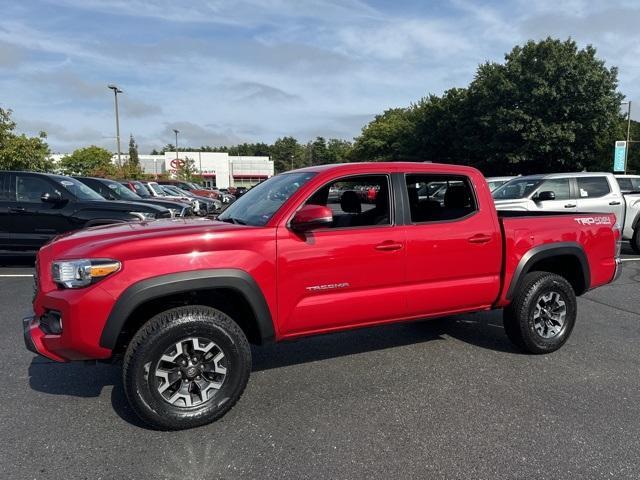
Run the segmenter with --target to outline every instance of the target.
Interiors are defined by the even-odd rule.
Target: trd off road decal
[[[576,222],[582,225],[611,225],[611,218],[604,216],[600,216],[596,217],[587,217],[575,218]]]

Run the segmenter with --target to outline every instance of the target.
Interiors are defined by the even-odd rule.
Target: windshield
[[[294,173],[284,173],[273,177],[254,187],[227,208],[218,218],[219,220],[255,226],[261,226],[266,224],[277,210],[303,185],[311,179],[315,174],[314,172],[296,172]]]
[[[73,178],[69,177],[59,177],[55,180],[67,190],[72,193],[75,197],[81,200],[105,200],[102,196],[83,183]]]
[[[509,200],[526,198],[535,191],[542,181],[540,178],[529,178],[531,179],[522,178],[512,180],[499,187],[495,190],[492,193],[493,198],[497,200]]]
[[[160,185],[154,182],[150,182],[146,184],[156,195],[163,196],[165,195],[165,193],[160,186]]]
[[[149,192],[145,186],[142,183],[138,182],[131,182],[135,190],[137,195],[138,195],[142,198],[148,198],[151,196]]]
[[[141,197],[119,183],[113,182],[108,182],[107,185],[109,189],[113,190],[120,199],[137,201],[141,199]]]

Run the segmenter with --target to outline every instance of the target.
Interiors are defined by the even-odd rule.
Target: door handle
[[[567,204],[563,207],[566,208],[575,208],[576,206],[576,204]]]
[[[27,210],[23,207],[9,207],[8,210],[9,213],[23,213]]]
[[[471,243],[478,244],[482,244],[490,242],[492,238],[491,236],[482,234],[477,234],[467,239]]]
[[[385,251],[396,251],[402,249],[403,245],[400,243],[396,243],[391,241],[387,241],[377,245],[375,247],[376,250]]]
[[[609,205],[613,206],[617,205],[619,205],[622,203],[619,201],[613,201],[609,202]]]

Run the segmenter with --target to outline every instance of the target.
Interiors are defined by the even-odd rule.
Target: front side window
[[[537,190],[538,194],[542,192],[549,191],[554,192],[556,200],[567,200],[571,198],[570,187],[569,179],[550,179],[542,182],[540,186]]]
[[[291,172],[277,175],[254,187],[227,208],[223,213],[218,216],[218,220],[246,225],[259,226],[265,225],[282,205],[302,186],[308,182],[315,174],[314,172]]]
[[[22,202],[40,203],[43,194],[57,195],[61,195],[61,190],[55,188],[54,185],[42,178],[31,176],[16,175],[16,189],[17,201]]]
[[[328,228],[343,228],[387,225],[391,225],[389,178],[385,175],[366,175],[362,176],[353,176],[335,180],[319,189],[306,203],[316,205],[328,206],[333,212],[333,224]]]
[[[409,201],[411,219],[413,223],[440,221],[450,221],[463,218],[477,211],[477,206],[471,183],[467,177],[456,175],[438,175],[415,174],[406,176],[406,184]]]
[[[578,177],[577,179],[579,195],[580,198],[596,198],[604,196],[610,193],[610,189],[608,181],[606,177]]]

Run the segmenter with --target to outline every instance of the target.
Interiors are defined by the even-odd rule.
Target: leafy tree
[[[351,155],[352,143],[346,140],[332,138],[327,141],[326,147],[329,163],[340,163],[349,161],[350,155]]]
[[[50,151],[46,141],[46,133],[42,132],[36,137],[29,137],[23,134],[19,135],[15,133],[16,123],[11,119],[12,111],[0,108],[0,170],[23,170],[50,171],[53,167],[53,162],[49,159]]]
[[[63,157],[59,165],[62,172],[68,175],[82,175],[104,177],[114,176],[116,173],[116,167],[112,161],[112,153],[105,149],[94,145],[75,150],[71,155]]]
[[[474,165],[488,175],[583,170],[610,169],[613,142],[619,134],[621,94],[617,92],[617,68],[607,68],[591,45],[580,50],[572,39],[564,41],[548,38],[538,42],[530,41],[506,54],[504,63],[488,63],[481,65],[468,88],[448,90],[442,97],[431,95],[406,108],[388,110],[364,127],[354,146],[352,157],[359,160],[400,159],[430,160]]]
[[[303,162],[303,155],[304,149],[294,137],[286,137],[278,138],[271,147],[271,157],[274,162],[274,168],[277,173],[279,173],[302,166]]]
[[[202,179],[198,172],[196,168],[195,161],[192,159],[187,158],[183,159],[178,166],[176,170],[176,174],[177,178],[186,181],[196,182],[199,183]]]
[[[137,179],[141,178],[143,174],[143,170],[141,167],[138,152],[138,148],[133,135],[130,135],[129,146],[129,156],[128,160],[124,164],[122,168],[121,176],[126,178]]]

